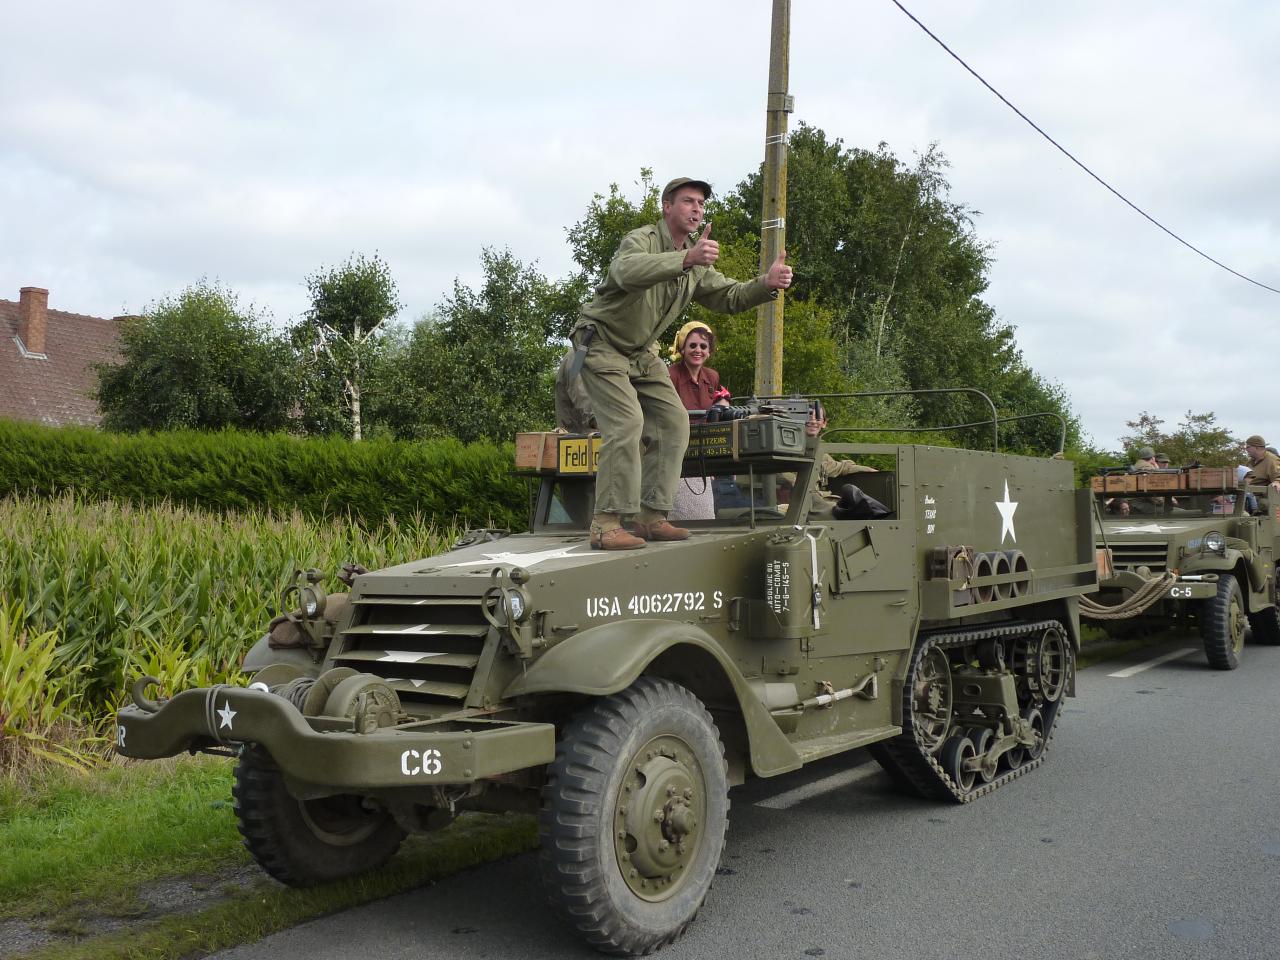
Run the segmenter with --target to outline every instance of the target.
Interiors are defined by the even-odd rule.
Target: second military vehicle
[[[290,589],[299,609],[250,653],[251,684],[181,691],[163,702],[151,698],[145,678],[118,717],[118,752],[149,759],[191,750],[236,753],[235,802],[242,834],[261,867],[286,884],[305,885],[376,867],[392,855],[406,832],[441,827],[459,810],[527,810],[539,813],[542,876],[552,904],[587,941],[605,952],[643,955],[679,937],[704,902],[720,861],[728,823],[729,787],[750,777],[778,777],[813,760],[868,745],[901,786],[925,796],[967,803],[1042,764],[1065,696],[1073,693],[1079,636],[1078,597],[1097,588],[1087,491],[1075,491],[1069,462],[923,445],[826,442],[806,436],[804,418],[767,409],[746,419],[695,426],[683,482],[695,493],[711,492],[707,519],[690,521],[691,538],[626,552],[592,551],[588,542],[597,438],[535,434],[526,462],[538,483],[530,533],[473,532],[448,553],[357,576],[346,599],[326,598],[316,575]],[[838,478],[840,499],[817,489],[827,458],[854,458],[879,470]]]
[[[1275,570],[1280,500],[1268,487],[1238,486],[1233,469],[1192,467],[1134,473],[1121,468],[1105,471],[1091,481],[1097,504],[1096,547],[1109,553],[1110,567],[1101,581],[1099,595],[1085,602],[1082,609],[1111,633],[1122,637],[1144,629],[1193,628],[1199,631],[1209,666],[1225,671],[1239,667],[1247,631],[1255,643],[1280,645],[1280,616],[1277,612]]]

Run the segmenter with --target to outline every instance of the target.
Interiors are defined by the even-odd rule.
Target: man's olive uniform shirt
[[[1246,477],[1247,481],[1255,485],[1263,485],[1271,482],[1280,479],[1280,460],[1268,450],[1259,461],[1252,462]]]
[[[592,300],[583,307],[577,327],[595,326],[598,336],[620,354],[628,356],[655,346],[658,335],[681,316],[692,300],[718,313],[738,313],[771,300],[776,294],[765,286],[763,276],[744,282],[731,280],[711,266],[696,265],[684,270],[683,263],[689,244],[677,249],[665,221],[633,230],[625,236]]]

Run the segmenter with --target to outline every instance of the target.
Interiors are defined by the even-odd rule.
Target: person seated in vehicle
[[[1163,453],[1157,453],[1155,456],[1155,460],[1158,468],[1163,470],[1167,469],[1171,469],[1171,462],[1169,456]]]
[[[1156,454],[1152,447],[1148,446],[1140,449],[1136,460],[1128,469],[1129,473],[1145,472],[1151,470],[1159,469],[1159,465],[1156,460]]]
[[[877,472],[875,468],[857,463],[851,460],[838,460],[825,453],[813,464],[814,487],[809,509],[810,518],[858,519],[880,519],[891,512],[878,501],[862,492],[857,486],[842,479],[860,473]],[[828,423],[825,408],[821,401],[815,400],[811,405],[805,433],[809,438],[818,438]]]
[[[1280,458],[1268,451],[1265,441],[1260,435],[1252,435],[1245,442],[1245,452],[1249,459],[1249,465],[1243,481],[1248,485],[1270,485],[1273,491],[1280,492]]]
[[[1131,507],[1129,501],[1123,498],[1112,498],[1106,502],[1105,507],[1107,513],[1122,517],[1130,515]]]

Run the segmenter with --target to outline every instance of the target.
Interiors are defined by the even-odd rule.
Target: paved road
[[[1046,765],[970,806],[957,806],[903,798],[862,751],[775,780],[754,782],[732,792],[732,822],[723,870],[710,899],[684,939],[661,953],[663,960],[727,956],[739,958],[984,958],[1089,958],[1280,958],[1280,766],[1280,648],[1250,647],[1240,671],[1209,671],[1198,651],[1121,677],[1109,675],[1177,648],[1147,651],[1081,671],[1078,698],[1068,703]],[[545,911],[532,855],[477,869],[428,888],[302,926],[218,956],[224,960],[341,960],[357,955],[396,958],[551,958],[596,956]]]

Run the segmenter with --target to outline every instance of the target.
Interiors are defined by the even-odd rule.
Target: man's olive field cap
[[[675,191],[684,186],[689,185],[695,186],[701,188],[704,193],[704,199],[710,199],[712,196],[712,189],[709,183],[705,181],[693,179],[686,177],[679,177],[669,182],[664,188],[662,192],[661,199],[665,202],[670,200]]]
[[[1155,455],[1153,448],[1149,447],[1145,447],[1140,449],[1138,456],[1139,459],[1153,459]]]

